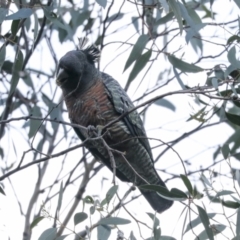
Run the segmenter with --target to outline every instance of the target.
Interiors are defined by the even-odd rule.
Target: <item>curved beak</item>
[[[56,82],[57,85],[60,86],[66,81],[69,77],[68,73],[63,69],[62,68],[58,68]]]

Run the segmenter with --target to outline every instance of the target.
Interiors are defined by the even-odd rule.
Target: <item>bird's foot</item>
[[[87,133],[89,137],[97,137],[101,136],[103,127],[102,125],[97,125],[96,127],[92,125],[89,125],[87,128]]]
[[[89,125],[87,128],[87,133],[89,137],[96,137],[97,135],[97,128],[92,125]]]

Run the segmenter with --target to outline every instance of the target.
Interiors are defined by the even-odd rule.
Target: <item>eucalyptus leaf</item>
[[[164,107],[173,111],[177,110],[176,109],[175,105],[171,103],[171,102],[166,99],[165,99],[161,98],[163,99],[159,99],[153,103],[156,104],[156,105]]]
[[[39,240],[51,240],[55,239],[57,233],[57,229],[55,228],[51,228],[47,229],[42,233],[38,239]]]
[[[59,212],[61,208],[63,195],[63,184],[61,181],[60,187],[58,200],[57,211]]]
[[[202,218],[198,217],[195,219],[190,221],[187,226],[184,232],[184,234],[188,232],[188,231],[193,229],[195,227],[202,223],[201,219]],[[213,218],[216,216],[216,213],[208,213],[208,215],[207,213],[208,217],[212,219]]]
[[[230,151],[228,144],[224,144],[221,149],[224,159],[228,159]],[[219,193],[218,191],[217,196],[219,196],[220,192]],[[225,190],[224,192],[226,192]]]
[[[31,224],[30,227],[32,229],[36,226],[38,226],[36,225],[44,219],[44,217],[42,216],[35,218]]]
[[[177,1],[175,0],[169,0],[168,2],[176,18],[179,25],[180,33],[181,34],[183,30],[183,26],[182,21],[181,11]]]
[[[30,17],[33,13],[33,10],[30,8],[22,8],[17,11],[17,12],[7,16],[6,18],[5,16],[5,20],[15,20],[22,19]]]
[[[229,61],[236,69],[239,68],[240,64],[240,62],[236,57],[236,49],[234,45],[229,51],[227,56]]]
[[[20,76],[20,72],[22,68],[23,64],[23,55],[21,51],[22,50],[18,50],[18,54],[17,52],[15,60],[13,67],[13,72],[11,80],[11,83],[9,95],[12,95],[16,88],[19,81]]]
[[[107,226],[103,225],[99,225],[97,228],[97,239],[100,240],[107,240],[109,237],[111,233],[111,229]]]
[[[101,7],[105,8],[107,4],[107,0],[96,0],[96,1]]]
[[[238,7],[239,9],[240,7],[240,0],[234,0],[234,1]]]
[[[0,185],[0,193],[6,196],[6,195],[2,187]]]
[[[140,58],[141,55],[147,43],[149,38],[148,35],[143,35],[139,36],[139,37],[137,41],[133,47],[133,48],[126,62],[124,69],[124,71],[127,70],[130,65],[135,61]]]
[[[170,21],[173,20],[174,16],[174,13],[173,12],[169,12],[167,15],[161,18],[155,22],[156,27],[157,26],[163,24],[165,24]]]
[[[4,63],[6,55],[6,45],[5,44],[1,47],[0,52],[0,72],[1,70],[1,69]]]
[[[36,120],[30,119],[30,127],[28,135],[30,139],[31,138],[36,134],[36,132],[38,129],[41,123],[41,121],[40,120]],[[42,116],[40,108],[36,105],[35,105],[32,110],[31,114],[35,117],[40,117]]]
[[[190,64],[184,61],[179,59],[172,55],[168,55],[168,59],[169,61],[173,66],[175,68],[179,69],[184,72],[196,73],[205,70],[193,64]]]
[[[80,223],[87,219],[88,217],[88,215],[84,212],[78,212],[80,213],[76,213],[74,216],[74,224],[75,226]]]
[[[237,217],[236,222],[236,236],[238,240],[240,237],[240,209],[239,207],[237,211],[237,214],[236,219]]]
[[[142,55],[137,59],[131,72],[127,81],[126,87],[124,88],[128,89],[128,88],[131,83],[136,77],[139,73],[145,66],[148,62],[151,56],[152,52],[152,50],[148,50],[147,52]]]
[[[0,8],[0,24],[3,22],[8,12],[8,9],[6,8],[2,8],[4,7]]]
[[[100,220],[99,220],[98,224],[101,225],[123,225],[131,223],[131,221],[130,220],[117,217],[110,217],[108,218],[103,218]]]
[[[204,225],[205,230],[209,239],[212,240],[214,240],[213,233],[212,229],[209,227],[210,225],[209,219],[207,214],[205,210],[202,207],[198,206],[197,205],[198,212],[203,225]]]
[[[180,79],[180,75],[174,67],[173,66],[173,71],[176,78],[179,84],[183,90],[187,88],[186,87],[183,82],[181,78]]]
[[[240,116],[238,115],[232,114],[225,111],[225,114],[227,118],[230,122],[235,124],[239,126],[240,126]]]
[[[182,174],[180,176],[185,185],[188,190],[190,195],[192,195],[193,191],[193,188],[191,183],[187,176],[186,176]]]

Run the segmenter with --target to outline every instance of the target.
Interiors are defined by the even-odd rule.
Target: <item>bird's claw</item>
[[[94,137],[98,136],[99,137],[101,135],[103,127],[102,125],[97,125],[96,127],[92,125],[89,125],[87,128],[87,133],[89,137]]]
[[[89,137],[96,137],[97,135],[97,130],[93,125],[89,125],[87,128],[87,133]]]

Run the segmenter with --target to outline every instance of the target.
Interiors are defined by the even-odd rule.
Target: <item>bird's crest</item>
[[[79,45],[79,50],[83,51],[86,55],[89,61],[93,63],[99,60],[100,56],[100,51],[97,47],[96,45],[91,45],[87,47],[86,46],[89,41],[88,38],[84,37],[85,38],[79,38],[79,42],[78,47]]]

